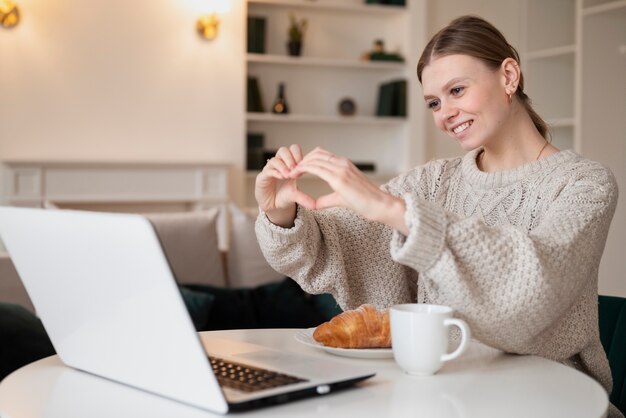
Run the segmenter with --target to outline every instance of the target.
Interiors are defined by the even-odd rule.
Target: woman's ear
[[[518,62],[514,59],[509,57],[504,60],[501,65],[501,70],[503,86],[507,95],[514,95],[519,85],[521,75],[521,71]]]

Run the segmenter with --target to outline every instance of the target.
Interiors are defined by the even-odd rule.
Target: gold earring
[[[509,102],[509,104],[512,104],[513,99],[513,95],[515,94],[516,85],[514,84],[511,85],[511,90],[508,90],[506,94],[507,94]]]

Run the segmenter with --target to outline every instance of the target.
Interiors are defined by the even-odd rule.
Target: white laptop
[[[91,212],[0,207],[0,235],[60,358],[68,366],[214,412],[224,413],[278,403],[307,396],[322,395],[374,376],[374,370],[330,358],[326,359],[275,350],[265,347],[227,340],[204,347],[193,325],[156,234],[150,222],[142,216]],[[236,371],[223,378],[220,370],[229,367]],[[245,370],[245,382],[241,383],[238,372]]]

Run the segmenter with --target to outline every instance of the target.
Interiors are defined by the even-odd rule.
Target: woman
[[[556,360],[589,374],[611,392],[612,382],[608,362],[599,339],[597,308],[597,284],[598,268],[617,200],[617,185],[611,172],[600,164],[585,159],[571,151],[560,151],[548,142],[546,124],[534,111],[525,92],[518,54],[497,29],[481,18],[466,16],[453,21],[433,37],[420,58],[417,70],[426,103],[438,128],[457,140],[467,152],[463,157],[433,161],[396,178],[379,189],[348,160],[319,148],[304,156],[297,145],[281,148],[257,177],[255,194],[262,213],[257,220],[256,233],[266,258],[275,269],[294,278],[308,293],[332,293],[343,309],[353,309],[366,302],[382,307],[412,301],[449,305],[470,325],[475,339],[506,352],[537,355]],[[306,172],[325,180],[334,192],[315,200],[297,189],[296,179]],[[610,416],[623,416],[611,405]]]

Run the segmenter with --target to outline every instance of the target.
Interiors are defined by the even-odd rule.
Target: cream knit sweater
[[[405,200],[408,237],[381,223],[369,221],[346,209],[310,211],[299,206],[294,227],[287,229],[273,225],[262,212],[256,222],[257,237],[267,261],[278,271],[293,278],[309,293],[331,293],[343,309],[353,309],[366,302],[382,308],[398,303],[417,301],[451,306],[470,326],[474,338],[492,347],[511,353],[538,355],[570,365],[592,376],[610,392],[612,383],[608,362],[599,339],[597,296],[598,269],[618,195],[617,184],[611,172],[600,164],[583,158],[571,151],[562,151],[510,171],[486,173],[476,167],[477,149],[457,158],[430,162],[392,180],[382,189]],[[612,406],[610,416],[622,416]]]

